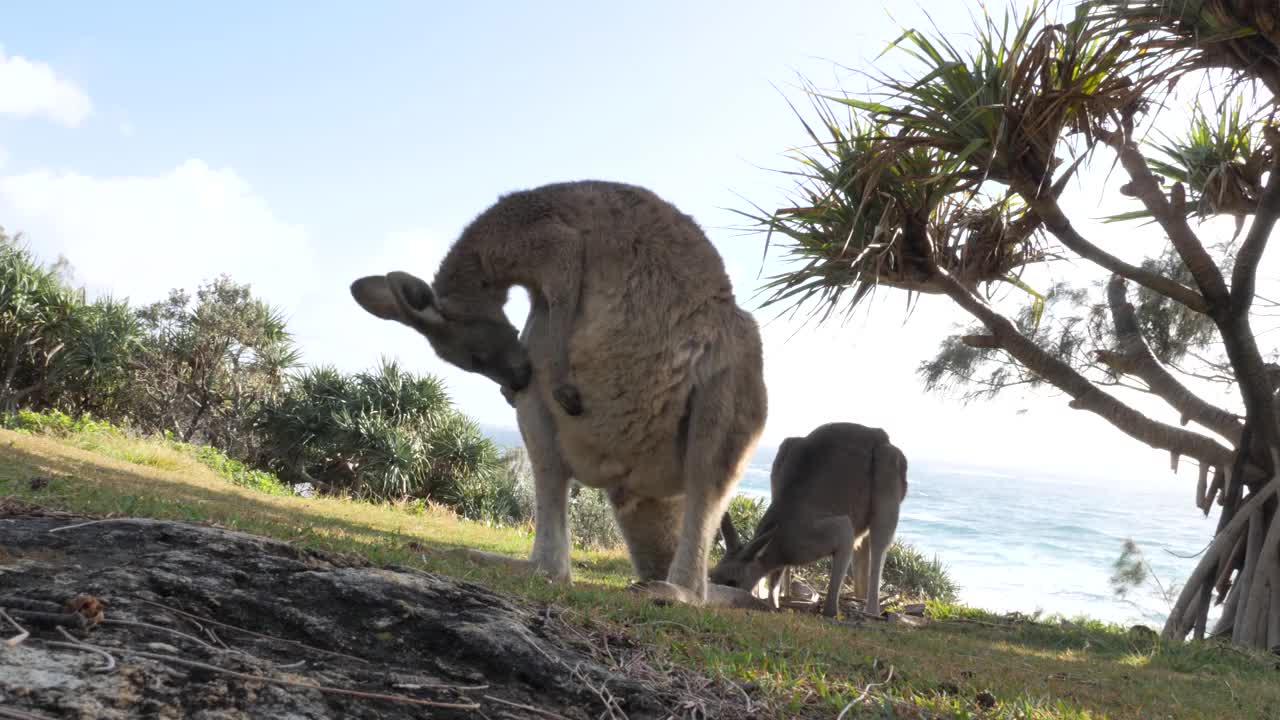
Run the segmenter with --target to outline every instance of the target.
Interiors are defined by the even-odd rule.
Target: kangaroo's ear
[[[745,563],[756,559],[768,548],[772,541],[776,531],[776,527],[771,527],[758,531],[756,536],[741,550],[741,558]]]
[[[720,528],[724,541],[726,549],[726,556],[736,553],[741,548],[741,543],[736,529],[728,512],[725,512],[722,517]]]
[[[788,437],[781,442],[776,451],[774,460],[770,470],[771,481],[771,485],[775,485],[784,466],[785,458],[790,451],[795,448],[800,439],[795,437]]]
[[[350,292],[359,305],[368,312],[382,319],[395,320],[414,327],[427,327],[442,324],[444,319],[436,305],[434,294],[426,282],[409,273],[393,272],[383,276],[367,276],[354,281],[350,287]]]

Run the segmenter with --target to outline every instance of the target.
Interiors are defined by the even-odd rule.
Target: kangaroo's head
[[[524,389],[530,382],[532,369],[526,350],[520,342],[517,332],[503,312],[501,302],[492,306],[458,307],[441,302],[426,282],[408,273],[393,272],[383,276],[365,276],[350,285],[351,294],[361,307],[379,318],[401,322],[423,334],[440,358],[464,370],[481,374],[516,392]]]
[[[724,556],[709,573],[709,582],[749,591],[767,574],[776,569],[766,555],[775,530],[771,527],[758,531],[756,536],[745,545],[736,545],[736,538],[733,547],[728,547]]]

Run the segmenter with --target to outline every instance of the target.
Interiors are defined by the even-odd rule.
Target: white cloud
[[[92,107],[89,97],[76,86],[58,76],[48,64],[16,55],[7,57],[0,48],[0,113],[27,116],[41,115],[70,127],[76,127],[90,114]]]
[[[0,178],[0,207],[9,227],[24,231],[41,257],[54,259],[59,253],[69,257],[79,277],[93,290],[107,290],[140,303],[160,299],[173,287],[191,288],[224,272],[238,281],[251,283],[258,294],[293,311],[310,284],[313,259],[306,232],[299,226],[281,221],[236,171],[212,169],[200,160],[191,160],[159,176],[97,178],[74,173],[34,172]]]

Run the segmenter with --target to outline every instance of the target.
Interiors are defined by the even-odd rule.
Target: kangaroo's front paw
[[[584,409],[579,391],[574,385],[568,384],[560,384],[555,387],[553,391],[553,397],[565,412],[571,416],[578,416],[582,414]]]
[[[500,392],[510,406],[515,407],[516,405],[516,394],[512,389],[505,385],[501,385],[500,388]]]

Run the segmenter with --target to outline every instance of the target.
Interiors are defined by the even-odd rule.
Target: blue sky
[[[794,85],[799,71],[823,87],[865,88],[863,72],[892,70],[894,59],[871,62],[903,24],[925,26],[925,15],[914,5],[893,6],[894,18],[877,2],[712,3],[373,3],[363,6],[292,2],[172,6],[158,3],[28,3],[7,8],[0,34],[0,226],[24,233],[41,256],[67,255],[88,287],[147,302],[225,271],[285,309],[308,361],[357,370],[388,352],[416,370],[442,374],[461,407],[488,424],[514,426],[514,415],[490,382],[447,367],[408,329],[367,316],[350,300],[346,284],[359,275],[402,268],[426,277],[464,224],[504,192],[553,181],[599,177],[647,185],[698,219],[724,255],[742,303],[754,309],[763,240],[725,229],[738,221],[724,207],[783,206],[785,179],[764,169],[787,166],[781,154],[804,137],[783,96],[804,104]],[[927,299],[903,329],[904,296],[886,291],[868,316],[808,331],[777,321],[765,327],[771,442],[836,418],[884,426],[910,456],[1112,472],[1117,463],[1140,463],[1157,482],[1172,482],[1158,459],[1097,420],[1066,409],[1064,398],[1015,397],[971,407],[923,393],[912,371],[962,315],[940,300]],[[971,29],[966,3],[933,3],[933,20],[956,40]],[[1097,196],[1084,194],[1080,207],[1097,211]],[[519,319],[525,304],[516,296],[509,311]]]

